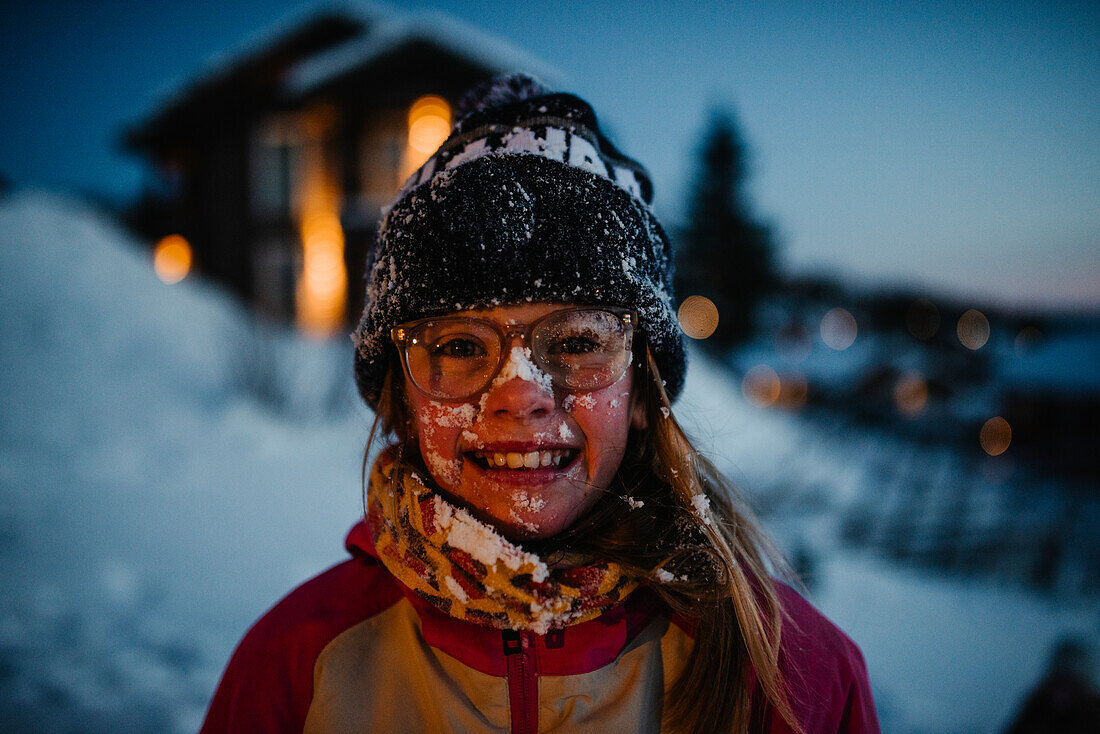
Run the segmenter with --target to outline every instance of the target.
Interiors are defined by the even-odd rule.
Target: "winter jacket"
[[[376,558],[365,523],[351,530],[345,545],[353,557],[300,586],[272,608],[248,632],[233,655],[211,704],[201,733],[346,732],[660,732],[662,693],[685,664],[692,647],[691,625],[675,618],[650,590],[643,587],[602,617],[543,635],[476,626],[445,615],[399,584]],[[777,591],[793,623],[784,627],[781,662],[796,714],[808,733],[878,733],[864,661],[855,643],[792,590],[778,583]],[[768,706],[754,706],[754,732],[777,734],[790,730]]]

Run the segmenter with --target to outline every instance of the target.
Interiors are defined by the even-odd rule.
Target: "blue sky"
[[[735,111],[752,152],[752,196],[758,213],[774,225],[782,245],[782,260],[792,272],[826,272],[865,283],[910,285],[932,296],[947,293],[979,303],[1100,309],[1100,5],[1081,2],[992,3],[522,2],[402,2],[380,7],[444,11],[520,46],[558,69],[567,87],[590,100],[624,149],[651,167],[657,187],[657,211],[670,226],[678,225],[708,109],[724,107]],[[147,111],[164,90],[303,4],[278,0],[104,2],[6,3],[0,11],[0,88],[7,108],[0,118],[0,174],[19,184],[92,190],[121,199],[135,191],[142,177],[139,163],[117,151],[118,131]]]

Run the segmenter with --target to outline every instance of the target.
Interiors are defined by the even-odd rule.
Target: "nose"
[[[555,398],[552,390],[537,381],[538,367],[523,355],[523,350],[522,346],[512,349],[507,360],[497,377],[490,386],[483,398],[483,411],[487,417],[506,418],[526,422],[544,417],[552,413],[555,408]]]
[[[555,405],[555,399],[552,393],[533,382],[519,377],[514,377],[488,389],[484,401],[484,412],[489,416],[500,418],[510,418],[524,422],[544,417],[553,412]]]

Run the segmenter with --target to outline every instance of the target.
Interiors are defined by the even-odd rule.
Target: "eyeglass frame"
[[[504,328],[495,321],[469,316],[450,315],[432,316],[405,322],[390,329],[390,337],[398,352],[398,357],[405,375],[417,389],[434,399],[446,402],[465,402],[470,398],[483,392],[500,373],[510,354],[508,346],[515,337],[520,337],[525,347],[530,350],[537,364],[538,360],[531,343],[531,335],[537,325],[564,312],[579,311],[600,311],[617,316],[626,328],[627,351],[632,351],[634,333],[638,327],[637,313],[631,309],[609,306],[574,306],[554,310],[527,324],[519,324]],[[497,364],[484,383],[477,389],[464,396],[450,398],[436,395],[426,390],[412,377],[408,362],[406,343],[409,332],[421,324],[446,319],[462,319],[488,325],[500,338],[501,349]],[[607,385],[588,389],[580,389],[558,384],[552,372],[547,371],[554,385],[575,393],[586,393],[601,389]],[[628,359],[624,370],[607,384],[613,384],[630,368],[632,360]]]

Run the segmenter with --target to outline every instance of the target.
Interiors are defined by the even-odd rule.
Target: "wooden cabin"
[[[166,236],[186,245],[195,271],[228,287],[263,316],[297,323],[304,330],[321,335],[342,332],[355,321],[362,307],[364,258],[382,212],[405,180],[448,135],[454,102],[473,84],[497,74],[523,70],[546,78],[555,74],[526,55],[481,32],[439,14],[408,16],[373,9],[320,10],[283,23],[186,83],[125,133],[125,146],[150,162],[151,179],[132,219],[137,231],[154,243]]]

